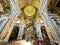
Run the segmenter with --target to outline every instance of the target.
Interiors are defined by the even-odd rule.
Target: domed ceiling
[[[20,9],[21,9],[21,14],[18,16],[21,21],[21,17],[23,16],[24,18],[23,19],[25,21],[25,23],[33,22],[33,23],[36,22],[36,20],[40,20],[41,17],[40,17],[40,15],[38,11],[40,9],[41,3],[43,2],[39,0],[19,0],[18,6],[19,5]],[[31,21],[31,20],[33,20]],[[39,16],[38,15],[39,15]],[[38,18],[37,17],[38,17]],[[37,22],[38,22],[38,21]]]
[[[31,16],[35,15],[36,9],[32,6],[26,6],[24,9],[24,14],[27,16]]]
[[[19,0],[19,4],[18,2],[20,8],[24,13],[24,15],[29,17],[35,15],[36,11],[40,8],[40,5],[41,1],[39,0]]]

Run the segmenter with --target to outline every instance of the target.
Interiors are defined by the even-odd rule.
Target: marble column
[[[38,40],[43,40],[42,34],[41,31],[41,27],[40,29],[41,26],[38,22],[36,25],[36,34],[38,38]]]
[[[19,31],[17,39],[22,39],[23,37],[25,25],[24,23],[20,23],[19,26]]]

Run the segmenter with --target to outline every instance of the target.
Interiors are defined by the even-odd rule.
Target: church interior
[[[0,45],[60,45],[60,0],[0,0]]]

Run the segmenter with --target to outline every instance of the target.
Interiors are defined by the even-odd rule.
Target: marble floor
[[[18,41],[13,41],[9,43],[3,45],[38,45],[37,42],[37,40],[28,41],[24,40],[16,40]],[[47,43],[47,44],[43,42],[40,42],[40,45],[51,45]]]

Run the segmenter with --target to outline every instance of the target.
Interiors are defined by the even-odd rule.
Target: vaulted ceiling
[[[38,22],[41,20],[42,20],[39,12],[37,11],[40,9],[42,1],[40,0],[19,0],[18,4],[21,10],[21,14],[18,16],[18,20],[25,22],[27,25],[27,23]]]
[[[42,2],[43,1],[37,0],[19,0],[19,4],[20,8],[23,8],[28,5],[31,5],[37,8],[40,8],[40,6]]]

